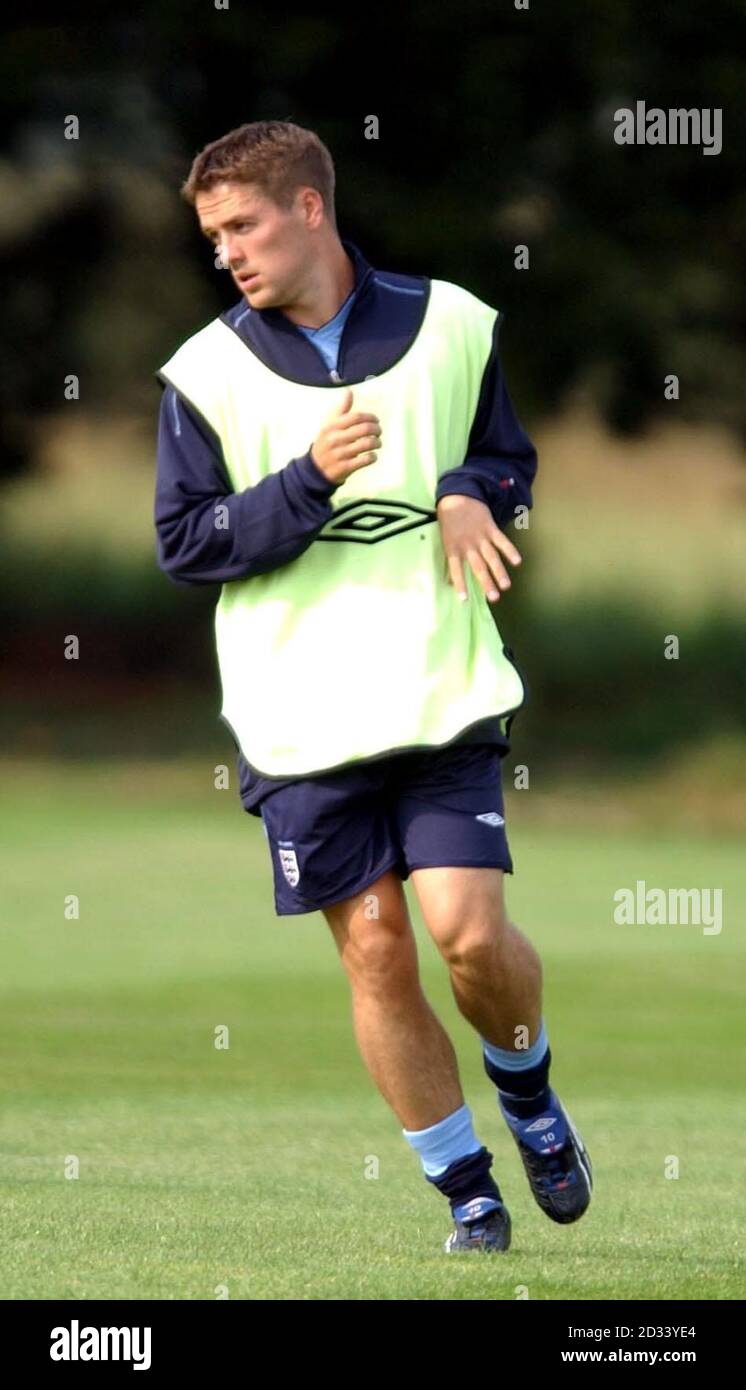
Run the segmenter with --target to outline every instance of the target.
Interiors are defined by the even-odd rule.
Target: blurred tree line
[[[63,405],[65,377],[78,375],[83,408],[156,413],[159,394],[152,372],[182,339],[237,298],[177,193],[193,156],[205,143],[248,120],[284,117],[318,130],[336,160],[338,226],[379,267],[456,280],[504,311],[503,347],[511,391],[525,420],[556,408],[570,387],[585,387],[615,429],[634,432],[663,411],[724,422],[746,438],[743,262],[746,206],[743,172],[746,14],[742,0],[577,0],[573,5],[466,0],[371,7],[355,18],[333,5],[231,3],[226,10],[204,0],[162,0],[148,6],[113,2],[100,9],[68,7],[17,17],[0,53],[0,107],[4,144],[0,165],[0,241],[3,264],[3,372],[0,378],[2,471],[9,476],[33,465],[32,424]],[[722,108],[723,148],[715,157],[691,146],[616,145],[613,112],[641,100],[649,107]],[[663,401],[664,376],[679,375],[682,397],[675,407]],[[514,268],[515,245],[529,247],[530,269]],[[365,117],[379,116],[379,140],[364,139]],[[79,139],[64,139],[65,117],[79,118]]]
[[[94,9],[74,3],[18,15],[0,50],[0,239],[4,370],[0,376],[0,471],[7,479],[30,470],[61,409],[143,421],[154,439],[160,392],[153,372],[185,337],[236,300],[236,293],[178,194],[193,157],[205,143],[249,120],[285,118],[317,130],[336,160],[338,226],[378,267],[455,280],[505,312],[502,349],[511,396],[528,427],[579,388],[617,431],[634,433],[656,417],[718,421],[746,440],[743,262],[746,198],[743,176],[746,11],[742,0],[531,0],[526,10],[507,0],[381,3],[356,13],[325,4],[274,7],[245,0],[127,0]],[[5,507],[0,548],[0,625],[6,634],[0,710],[8,725],[0,746],[113,753],[180,749],[208,738],[217,704],[212,626],[215,588],[177,591],[156,568],[154,551],[124,562],[113,554],[104,528],[37,551],[14,532]],[[499,625],[529,677],[530,705],[520,721],[522,747],[561,757],[649,755],[715,728],[742,733],[746,725],[746,625],[737,611],[692,615],[680,628],[685,678],[660,657],[660,616],[620,597],[618,612],[595,596],[549,613],[523,584]],[[723,151],[708,157],[697,146],[620,146],[614,142],[614,112],[642,100],[648,107],[722,109]],[[61,633],[79,634],[82,662],[61,662]],[[680,376],[680,401],[664,401],[664,377]],[[80,379],[80,403],[65,402],[65,378]],[[555,718],[563,737],[547,751],[546,729]],[[515,247],[529,247],[529,270],[515,268]],[[369,116],[379,117],[379,140],[364,138]],[[79,139],[64,139],[69,116],[79,120]]]

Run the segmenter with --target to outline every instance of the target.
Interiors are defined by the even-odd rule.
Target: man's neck
[[[354,287],[355,281],[354,264],[338,240],[334,255],[324,261],[315,277],[315,293],[312,299],[281,310],[290,321],[308,328],[319,328],[334,318]]]

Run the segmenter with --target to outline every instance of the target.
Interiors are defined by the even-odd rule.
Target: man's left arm
[[[513,410],[498,359],[497,343],[502,314],[497,314],[490,353],[483,375],[478,403],[463,464],[440,475],[436,489],[436,508],[446,560],[446,576],[465,600],[467,595],[463,566],[467,563],[490,601],[496,601],[511,584],[500,556],[516,566],[522,557],[503,529],[515,517],[518,506],[532,508],[532,486],[537,470],[537,453]]]
[[[490,355],[483,374],[479,399],[463,464],[440,475],[436,490],[436,506],[441,497],[453,494],[465,495],[483,502],[489,507],[496,525],[502,528],[515,518],[516,507],[532,507],[532,486],[537,470],[537,453],[514,411],[501,370],[498,354],[498,338],[503,316],[498,314],[494,328]]]

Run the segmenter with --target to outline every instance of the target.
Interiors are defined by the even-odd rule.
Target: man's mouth
[[[242,273],[237,276],[238,282],[242,288],[246,288],[259,278],[257,273],[249,274]]]

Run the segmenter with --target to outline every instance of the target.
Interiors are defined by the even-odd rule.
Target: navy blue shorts
[[[363,762],[281,787],[262,798],[260,810],[273,862],[276,915],[306,914],[359,893],[391,867],[405,880],[412,869],[439,866],[495,867],[514,872],[506,836],[501,779],[501,754],[494,744],[456,744],[442,748],[393,754],[381,760]]]

